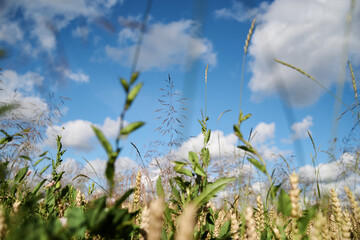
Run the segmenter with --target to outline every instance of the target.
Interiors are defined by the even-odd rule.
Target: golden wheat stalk
[[[351,225],[350,216],[347,210],[346,209],[343,215],[343,219],[341,228],[342,238],[344,240],[350,240],[351,238],[351,234],[350,227]]]
[[[352,66],[349,60],[348,63],[350,70],[352,79],[352,83],[354,92],[355,100],[357,101],[358,98],[357,93],[357,88],[356,84],[355,77]]]
[[[153,200],[150,205],[150,220],[149,225],[148,240],[157,240],[161,239],[161,235],[163,222],[163,207],[164,203],[162,198],[158,198],[158,199]]]
[[[255,221],[253,217],[253,211],[252,207],[249,207],[249,205],[246,209],[245,219],[246,221],[246,231],[247,239],[250,240],[257,240],[256,227]]]
[[[190,204],[185,207],[183,214],[179,217],[178,226],[175,239],[178,240],[192,240],[193,238],[194,226],[195,228],[196,221],[195,221],[197,209],[196,205],[192,204]]]
[[[247,36],[247,38],[245,42],[244,51],[244,55],[248,54],[247,53],[248,48],[250,40],[251,40],[251,37],[254,29],[256,18],[253,19],[253,20]]]
[[[340,202],[338,198],[337,194],[333,188],[330,190],[331,196],[331,203],[332,211],[334,215],[335,219],[338,224],[341,224],[342,222],[342,210],[340,204]]]
[[[237,240],[239,239],[239,235],[238,230],[239,232],[239,221],[238,223],[236,211],[231,210],[231,227],[232,239]]]

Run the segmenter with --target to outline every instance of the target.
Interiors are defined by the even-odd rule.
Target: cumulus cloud
[[[312,125],[313,127],[313,119],[311,116],[307,116],[300,122],[294,123],[291,127],[292,131],[293,129],[292,140],[302,139],[300,138],[305,138],[309,135],[307,134],[308,130],[311,134],[311,131],[309,130]]]
[[[120,124],[120,120],[119,116],[116,120],[107,117],[102,125],[97,125],[89,121],[80,119],[66,122],[60,126],[55,125],[47,128],[46,133],[47,138],[45,142],[48,146],[56,147],[56,136],[61,134],[62,138],[62,144],[66,147],[70,147],[75,149],[75,150],[88,152],[94,149],[96,143],[95,139],[95,135],[91,127],[91,125],[97,126],[104,134],[108,139],[116,137],[117,135]],[[127,125],[126,121],[124,124]]]
[[[296,140],[301,139],[307,138],[308,136],[308,131],[311,135],[310,127],[313,126],[313,118],[310,116],[306,116],[302,121],[298,122],[296,122],[291,126],[292,132],[290,139],[283,139],[282,142],[287,143],[291,143]]]
[[[358,166],[356,154],[347,152],[345,152],[335,161],[324,163],[322,163],[315,167],[311,165],[306,165],[299,168],[299,176],[301,181],[308,184],[311,183],[316,183],[317,179],[315,174],[315,170],[317,171],[319,176],[319,180],[321,184],[322,191],[329,192],[331,188],[337,189],[343,193],[343,187],[347,186],[355,189],[355,193],[358,194],[360,193],[360,186],[357,182],[356,177],[359,174],[353,169],[358,169]]]
[[[23,33],[20,28],[18,24],[19,23],[9,22],[3,22],[1,26],[0,27],[0,42],[4,42],[8,44],[11,44],[22,40],[23,38]]]
[[[86,40],[88,36],[88,35],[90,32],[91,31],[89,27],[85,26],[80,26],[76,27],[72,32],[72,35],[75,37],[80,38]]]
[[[5,86],[6,89],[10,91],[14,91],[16,89],[23,92],[29,93],[33,93],[35,89],[35,87],[40,87],[43,83],[44,77],[39,74],[35,72],[28,72],[24,74],[19,74],[16,72],[12,70],[4,70],[2,73],[2,80]]]
[[[250,8],[246,6],[244,2],[240,1],[234,1],[232,4],[231,8],[224,8],[216,10],[215,10],[214,14],[216,18],[233,19],[242,22],[249,20],[251,20],[255,17],[262,11],[263,11],[267,8],[268,4],[267,2],[262,2],[258,8]]]
[[[65,76],[69,79],[73,81],[78,82],[88,83],[89,81],[89,76],[85,74],[84,74],[82,70],[78,70],[77,72],[74,72],[70,70],[66,69],[65,69],[62,71],[64,75]]]
[[[10,30],[10,25],[0,27],[0,41],[5,41],[11,44],[15,44],[16,41],[9,42],[7,38],[11,37],[21,40],[23,35],[26,34],[36,41],[36,49],[50,53],[56,46],[56,33],[66,27],[72,21],[77,18],[82,17],[90,21],[104,16],[114,6],[118,3],[122,3],[123,1],[112,0],[100,1],[102,0],[97,0],[89,2],[84,0],[76,1],[64,0],[66,1],[52,0],[54,1],[38,0],[30,1],[22,0],[16,1],[6,0],[2,2],[2,8],[0,12],[0,20],[4,22],[8,19],[13,19],[12,16],[16,13],[20,16],[9,24],[14,24]],[[18,28],[19,25],[23,25],[25,21],[27,28]],[[29,43],[29,38],[26,42]],[[6,33],[10,35],[5,35]]]
[[[264,10],[257,15],[257,23],[249,48],[249,54],[251,59],[250,68],[252,75],[248,86],[252,92],[252,99],[259,102],[265,97],[278,93],[285,100],[295,106],[308,106],[316,102],[325,91],[310,80],[294,70],[274,62],[274,57],[300,68],[313,76],[326,87],[330,88],[336,82],[341,61],[346,23],[346,16],[350,8],[351,1],[333,0],[307,0],[303,1],[289,0],[274,0]],[[360,22],[360,5],[356,4],[353,10],[352,29],[349,39],[349,57],[355,66],[359,66],[360,60],[360,28],[356,27],[356,23]]]
[[[271,123],[269,124],[262,122],[255,127],[254,132],[254,137],[252,138],[252,142],[255,144],[261,144],[270,139],[273,139],[275,136],[275,123]]]
[[[240,156],[241,152],[237,147],[237,138],[234,134],[230,134],[225,136],[222,131],[213,131],[211,135],[208,146],[210,153],[213,158],[218,158],[221,156],[232,155],[236,155]],[[200,134],[190,139],[182,144],[175,154],[178,158],[187,159],[189,151],[200,152],[202,147],[204,146],[204,135]]]
[[[279,155],[285,156],[289,154],[291,152],[288,150],[280,150],[275,144],[274,137],[275,139],[275,127],[276,129],[275,123],[270,123],[260,122],[254,129],[253,134],[254,132],[252,139],[251,137],[251,142],[257,149],[265,160],[274,160],[278,159]]]
[[[215,65],[217,61],[216,54],[213,49],[212,43],[208,39],[196,37],[193,33],[198,26],[194,21],[188,20],[180,20],[168,23],[157,23],[150,25],[144,35],[144,39],[139,60],[139,68],[143,71],[155,68],[162,70],[172,66],[184,66],[187,60],[193,61],[199,59],[211,65]],[[106,54],[111,58],[126,66],[130,64],[135,51],[139,30],[135,28],[125,28],[119,32],[119,46],[111,46],[107,45],[105,48]]]
[[[2,84],[0,85],[1,91],[0,100],[0,104],[14,104],[18,107],[11,111],[11,112],[15,119],[24,121],[39,120],[40,115],[41,116],[46,118],[48,111],[48,105],[45,100],[35,95],[35,91],[37,87],[41,87],[43,85],[44,77],[39,74],[35,72],[27,72],[23,74],[20,74],[12,70],[3,70],[1,78]]]

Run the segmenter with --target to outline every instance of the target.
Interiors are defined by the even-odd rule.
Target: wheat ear
[[[248,48],[250,40],[251,40],[251,37],[254,29],[256,18],[253,19],[255,20],[253,20],[247,36],[247,38],[245,42],[244,51],[244,55],[248,54],[247,53]]]
[[[149,225],[148,240],[157,240],[161,239],[162,226],[163,222],[163,207],[164,203],[162,198],[158,198],[158,199],[152,201],[150,205],[150,220]]]
[[[178,228],[175,239],[178,240],[192,240],[193,238],[193,233],[196,222],[195,220],[197,209],[196,205],[192,204],[190,204],[185,207],[183,214],[179,217]]]

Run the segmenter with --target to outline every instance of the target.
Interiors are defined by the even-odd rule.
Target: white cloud
[[[268,4],[267,2],[262,2],[258,8],[249,8],[245,6],[244,2],[240,1],[234,1],[231,8],[225,8],[219,9],[214,12],[216,18],[233,19],[242,22],[249,20],[252,20],[255,16],[259,14],[260,11],[264,11],[267,8]]]
[[[35,95],[35,87],[41,87],[45,78],[39,74],[35,72],[27,72],[24,74],[19,74],[12,70],[3,70],[1,78],[2,84],[0,85],[1,91],[0,100],[0,104],[16,104],[18,107],[11,111],[12,117],[13,115],[16,120],[31,121],[39,120],[41,116],[43,118],[47,118],[47,114],[49,113],[48,105],[45,100]]]
[[[139,69],[143,71],[155,68],[162,70],[172,66],[184,66],[187,60],[193,61],[199,59],[211,65],[215,65],[217,60],[212,44],[208,39],[196,37],[192,34],[198,26],[192,20],[182,20],[171,22],[166,24],[162,23],[157,23],[150,25],[144,35],[144,39],[139,60]],[[129,66],[136,47],[138,30],[133,28],[133,29],[126,28],[119,32],[119,46],[114,47],[109,45],[105,47],[106,54],[111,58],[119,62],[124,65]]]
[[[343,189],[346,185],[352,189],[355,189],[355,194],[360,194],[360,185],[358,184],[356,168],[357,170],[358,166],[355,154],[345,152],[340,158],[335,161],[320,164],[314,168],[314,166],[308,165],[299,168],[299,177],[301,182],[308,183],[316,183],[317,178],[315,174],[315,168],[319,175],[319,180],[321,183],[321,189],[326,192],[329,192],[331,188],[338,189],[339,193],[344,193]]]
[[[254,102],[278,92],[281,97],[295,106],[307,106],[316,102],[325,91],[310,80],[294,70],[274,62],[274,57],[300,68],[313,76],[326,87],[330,88],[337,80],[342,54],[346,24],[346,15],[349,10],[351,1],[333,0],[307,0],[303,1],[291,0],[275,0],[266,7],[264,13],[257,14],[257,24],[250,43],[249,52],[251,59],[250,68],[252,75],[249,84]],[[356,4],[353,14],[351,34],[349,40],[349,57],[354,65],[360,65],[360,28],[356,27],[356,23],[360,22],[360,5]],[[230,14],[228,9],[227,16],[232,15]],[[227,15],[222,11],[224,16]]]
[[[293,124],[292,124],[291,128],[293,132],[292,131],[291,137],[288,141],[288,139],[283,139],[282,141],[285,143],[291,143],[296,140],[301,139],[308,137],[308,133],[309,131],[311,135],[310,127],[313,126],[313,118],[310,116],[306,116],[301,122],[297,122]]]
[[[106,178],[105,173],[107,162],[108,161],[100,159],[97,159],[89,161],[90,164],[86,164],[80,171],[80,173],[85,175],[95,180],[100,180],[101,183],[106,183]],[[128,157],[121,157],[116,160],[115,165],[115,178],[119,179],[121,177],[125,175],[123,174],[135,172],[139,169],[139,165],[133,160]]]
[[[271,123],[269,124],[262,122],[255,127],[254,132],[254,137],[252,138],[252,142],[255,144],[261,144],[265,142],[274,138],[275,136],[275,123]]]
[[[83,73],[82,70],[78,70],[78,71],[79,72],[75,73],[71,71],[67,70],[65,73],[65,77],[66,76],[70,79],[76,82],[85,82],[85,83],[89,82],[89,76]]]
[[[43,83],[44,77],[39,74],[35,72],[28,72],[24,74],[19,74],[16,72],[12,70],[4,70],[2,73],[2,78],[1,78],[4,84],[8,91],[14,91],[15,89],[28,93],[34,93],[35,87],[36,86],[40,87]]]
[[[208,146],[212,158],[218,158],[221,156],[232,155],[236,155],[240,156],[241,150],[237,148],[237,138],[234,134],[230,134],[225,137],[223,131],[213,131],[211,135]],[[189,151],[200,152],[202,147],[204,146],[204,138],[202,134],[199,135],[190,139],[182,144],[175,154],[178,158],[187,159]]]
[[[90,32],[91,31],[89,27],[85,26],[80,26],[76,27],[72,32],[72,35],[75,37],[79,38],[84,39],[86,40],[88,36],[88,35]]]
[[[49,127],[46,131],[47,138],[45,142],[50,146],[56,147],[56,136],[61,134],[62,138],[62,144],[66,147],[70,147],[75,149],[75,150],[88,152],[94,149],[96,143],[94,131],[92,130],[91,125],[94,125],[99,128],[108,139],[115,138],[117,135],[120,124],[120,120],[119,116],[116,120],[107,117],[102,125],[98,125],[94,124],[89,121],[79,119],[73,121],[69,121],[65,123],[60,126],[56,126]],[[123,124],[127,125],[126,120]]]
[[[39,52],[39,50],[48,52],[50,55],[52,50],[56,47],[56,33],[66,27],[72,21],[77,18],[82,17],[89,21],[105,16],[109,11],[113,7],[118,3],[122,4],[123,1],[111,0],[102,1],[102,0],[89,1],[83,0],[75,1],[67,0],[63,1],[57,0],[48,1],[44,0],[36,0],[32,1],[22,0],[17,1],[7,1],[2,6],[2,10],[0,14],[0,20],[3,22],[13,16],[15,12],[20,16],[12,22],[14,28],[10,28],[2,26],[0,29],[0,41],[6,41],[12,44],[16,43],[15,41],[9,42],[8,39],[11,36],[20,40],[24,34],[31,36],[32,40],[36,40],[37,44],[34,44],[28,39],[22,43],[29,48],[28,42],[32,45],[36,45],[37,50],[33,50],[32,54]],[[25,21],[27,28],[20,29],[15,26],[24,25]],[[2,35],[6,33],[10,35]]]
[[[0,42],[5,42],[9,44],[13,44],[14,43],[22,40],[23,38],[23,33],[20,28],[18,24],[19,23],[9,22],[3,22],[0,27]]]

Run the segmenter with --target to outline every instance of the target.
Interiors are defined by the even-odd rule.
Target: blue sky
[[[253,142],[270,165],[275,164],[281,153],[286,159],[296,154],[295,165],[307,175],[311,162],[312,146],[306,132],[311,132],[317,146],[326,152],[332,137],[335,100],[323,89],[296,71],[274,62],[274,57],[299,67],[314,77],[331,92],[335,93],[338,79],[346,69],[342,101],[347,105],[355,103],[349,68],[342,63],[347,60],[351,60],[356,78],[360,74],[360,29],[355,23],[360,22],[360,2],[356,1],[352,13],[352,23],[345,22],[350,10],[350,1],[334,0],[299,1],[291,0],[256,1],[167,1],[153,0],[136,68],[140,73],[140,80],[145,85],[126,116],[125,122],[143,121],[147,124],[124,141],[120,168],[138,168],[141,163],[129,142],[135,143],[144,156],[151,147],[151,143],[157,140],[167,141],[168,137],[163,137],[154,131],[161,123],[154,111],[160,108],[158,100],[169,74],[174,82],[175,88],[188,99],[184,134],[187,139],[180,148],[174,150],[179,158],[185,157],[187,151],[201,148],[200,134],[201,129],[196,119],[200,119],[205,97],[204,78],[205,67],[209,63],[207,113],[210,118],[209,126],[213,131],[214,158],[231,153],[238,142],[232,133],[232,126],[237,122],[239,111],[240,84],[245,42],[252,20],[256,17],[255,27],[246,57],[242,101],[242,110],[253,115],[242,127],[244,134],[248,135],[251,129],[256,133]],[[104,166],[106,154],[98,145],[89,125],[96,124],[113,143],[119,124],[119,115],[123,107],[124,94],[118,81],[119,77],[129,78],[135,49],[140,34],[139,27],[148,1],[109,0],[105,1],[48,1],[40,0],[32,1],[1,1],[0,46],[6,50],[8,56],[0,60],[4,89],[1,101],[16,101],[23,104],[24,115],[30,119],[49,109],[48,92],[54,92],[56,96],[70,98],[62,106],[62,118],[44,130],[45,140],[40,147],[53,149],[56,134],[62,133],[64,146],[68,149],[65,157],[70,167],[80,171],[84,164],[83,156],[100,169]],[[346,137],[356,119],[348,112],[339,122],[338,140]],[[341,159],[344,155],[344,145],[339,145],[334,157]],[[319,154],[318,162],[325,164],[328,159],[327,154]],[[217,119],[225,110],[232,110],[223,115],[218,124]],[[324,165],[327,172],[334,170],[328,165]],[[347,108],[342,106],[336,117]],[[218,150],[218,136],[222,149]],[[354,159],[351,154],[345,159]]]

